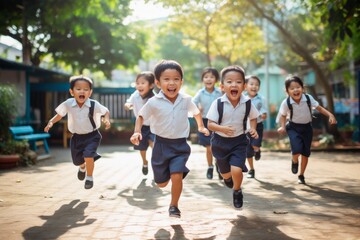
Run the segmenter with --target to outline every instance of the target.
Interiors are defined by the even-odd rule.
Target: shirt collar
[[[306,102],[307,100],[304,93],[303,95],[302,93],[302,96],[300,102]],[[297,103],[292,99],[294,98],[290,97],[290,104]]]
[[[78,106],[77,102],[76,102],[75,98],[72,98],[72,101],[71,106],[74,107]],[[91,106],[91,104],[90,99],[87,99],[84,104],[86,106],[90,108]]]
[[[240,102],[239,103],[241,104],[246,102],[251,99],[247,96],[246,96],[242,93],[240,98]],[[227,96],[228,95],[224,94],[221,96],[221,102],[229,102],[230,104],[230,101]]]

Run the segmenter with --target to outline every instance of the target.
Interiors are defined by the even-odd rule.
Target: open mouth
[[[176,89],[168,89],[168,92],[172,94],[174,94],[176,91]]]
[[[85,96],[84,95],[80,95],[79,98],[79,99],[84,100],[85,98]]]
[[[236,97],[238,93],[238,90],[231,90],[230,92],[231,96]]]

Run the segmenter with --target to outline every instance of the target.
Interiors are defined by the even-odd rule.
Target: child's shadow
[[[162,190],[157,187],[154,182],[155,181],[152,181],[151,186],[146,185],[146,179],[143,179],[135,190],[130,188],[125,189],[118,194],[118,196],[126,198],[127,201],[130,205],[139,207],[143,209],[155,209],[159,207],[158,201],[157,201],[159,196],[163,195],[163,194]],[[131,196],[131,190],[133,194]]]
[[[74,200],[67,204],[63,205],[50,216],[38,216],[42,219],[47,221],[41,226],[34,226],[27,229],[23,232],[24,239],[57,239],[66,232],[70,229],[94,223],[97,219],[85,219],[88,217],[84,215],[85,208],[89,205],[89,202],[80,202],[80,200]],[[80,203],[77,205],[75,204]],[[84,222],[82,221],[87,220]]]
[[[185,233],[181,225],[171,225],[171,226],[174,230],[174,235],[172,238],[170,232],[162,228],[157,231],[154,236],[156,240],[161,240],[159,239],[166,240],[171,240],[169,239],[176,240],[187,240],[189,239],[185,237]]]

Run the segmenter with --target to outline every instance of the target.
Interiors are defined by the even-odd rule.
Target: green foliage
[[[20,93],[16,90],[14,86],[10,85],[2,84],[0,84],[0,118],[0,140],[1,142],[6,141],[10,139],[11,135],[9,131],[9,127],[12,125],[15,118],[17,106],[17,100]]]
[[[30,1],[32,0],[12,0],[14,1],[0,1],[0,34],[10,36],[22,43],[26,42],[27,44],[23,46],[24,53],[30,52],[31,56],[32,65],[38,65],[45,56],[50,54],[55,62],[65,62],[73,67],[73,71],[81,72],[85,68],[95,71],[101,70],[109,77],[110,71],[119,65],[127,67],[135,65],[141,57],[141,49],[140,45],[144,45],[144,39],[141,33],[136,32],[130,25],[125,25],[124,20],[130,13],[129,4],[130,0],[110,0],[106,1],[96,0],[80,0],[74,1],[66,0],[62,1],[52,0]],[[24,32],[24,25],[28,29],[28,33]]]

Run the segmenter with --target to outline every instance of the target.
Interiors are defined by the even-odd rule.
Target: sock
[[[83,168],[79,167],[79,171],[82,172],[86,172],[86,168],[85,167]]]
[[[91,176],[86,176],[86,180],[93,181],[93,177]]]
[[[208,168],[213,169],[215,167],[212,165],[210,166],[208,166]]]
[[[147,165],[143,165],[144,168],[147,168],[149,166]]]

